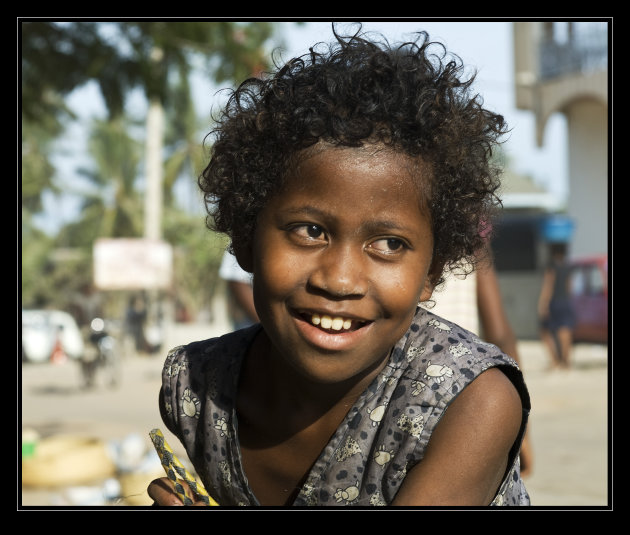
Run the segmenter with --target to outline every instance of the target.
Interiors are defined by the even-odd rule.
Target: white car
[[[84,343],[82,334],[73,317],[66,312],[58,310],[22,310],[22,347],[23,359],[28,362],[46,362],[50,360],[58,338],[66,355],[72,359],[80,359],[84,351]]]

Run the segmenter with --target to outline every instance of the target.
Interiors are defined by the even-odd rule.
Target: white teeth
[[[330,329],[338,331],[343,330],[341,329],[347,330],[351,328],[352,324],[352,320],[339,317],[335,317],[333,318],[327,315],[320,316],[319,314],[313,314],[311,318],[311,323],[315,325],[321,325],[322,328],[326,329]]]
[[[342,329],[344,321],[342,318],[337,317],[332,320],[332,326],[331,326],[333,330],[337,330],[337,331]]]

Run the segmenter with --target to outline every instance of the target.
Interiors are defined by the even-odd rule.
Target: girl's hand
[[[167,477],[163,477],[154,480],[150,483],[147,489],[147,493],[154,501],[154,506],[182,506],[184,505],[176,493],[172,482]],[[186,490],[186,494],[193,498],[193,506],[205,506],[207,505],[194,494],[186,483],[182,481],[181,484]]]

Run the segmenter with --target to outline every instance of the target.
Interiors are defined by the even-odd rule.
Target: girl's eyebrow
[[[288,207],[282,210],[284,214],[291,215],[307,215],[330,218],[335,216],[334,215],[320,208],[309,205],[303,205],[296,207]]]

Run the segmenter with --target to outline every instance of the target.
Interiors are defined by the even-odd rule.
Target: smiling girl
[[[483,108],[479,98],[469,93],[472,80],[461,80],[462,65],[421,32],[415,42],[393,47],[358,34],[290,62],[268,78],[247,80],[234,92],[216,127],[211,159],[199,181],[206,198],[211,228],[228,234],[239,265],[253,275],[254,297],[260,324],[224,336],[175,348],[167,355],[159,404],[165,424],[182,442],[205,488],[222,506],[422,506],[528,505],[530,501],[519,474],[518,454],[529,411],[529,399],[521,372],[512,358],[460,327],[417,306],[430,299],[446,270],[474,260],[483,243],[483,226],[491,220],[499,171],[490,165],[491,150],[505,130],[503,118]],[[148,493],[162,506],[179,503],[166,480],[152,483]]]

